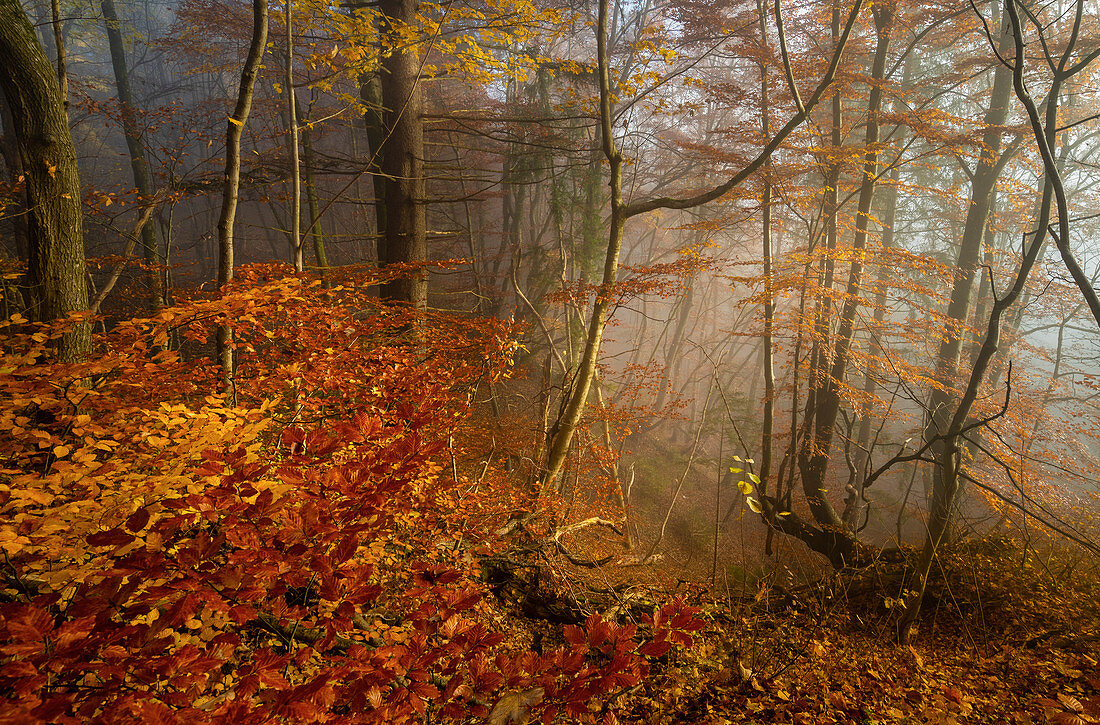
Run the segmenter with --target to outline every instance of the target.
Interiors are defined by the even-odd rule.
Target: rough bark
[[[81,208],[81,191],[75,151],[57,77],[36,36],[33,28],[18,0],[0,0],[0,86],[9,104],[14,135],[26,179],[30,290],[34,317],[46,321],[62,318],[74,311],[86,310],[88,305]],[[86,323],[74,327],[63,336],[58,350],[63,358],[74,359],[85,353],[90,345],[90,329]]]
[[[7,170],[9,182],[15,185],[20,177],[24,175],[22,160],[15,135],[13,115],[4,93],[0,92],[0,122],[4,131],[0,136],[0,150]],[[27,221],[22,205],[16,201],[18,211],[12,214],[4,213],[11,225],[11,234],[16,258],[26,263],[29,252]]]

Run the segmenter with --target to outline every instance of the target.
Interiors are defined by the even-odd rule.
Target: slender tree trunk
[[[120,106],[123,130],[130,158],[133,180],[139,195],[144,203],[149,203],[155,192],[147,164],[146,153],[136,114],[136,107],[131,85],[125,47],[120,23],[113,0],[102,0],[101,4]],[[161,273],[156,269],[160,264],[160,249],[155,224],[147,223],[142,226],[141,238],[144,259],[151,268],[152,308],[158,308],[164,305],[164,293]]]
[[[618,261],[622,243],[624,225],[622,187],[622,156],[615,144],[612,126],[612,107],[608,47],[608,29],[609,0],[599,0],[597,24],[597,58],[600,99],[600,119],[601,147],[609,165],[609,180],[611,213],[603,276],[590,318],[586,341],[565,409],[552,430],[546,467],[542,480],[542,488],[555,485],[565,461],[575,431],[584,409],[595,373],[597,360],[618,269]]]
[[[1043,119],[1026,89],[1024,78],[1025,59],[1022,24],[1014,0],[1005,0],[1005,22],[1000,45],[1006,52],[1010,42],[1016,51],[1011,67],[1011,82],[1017,97],[1025,107],[1043,160],[1044,170],[1043,194],[1033,238],[1029,243],[1025,241],[1023,258],[1012,287],[995,300],[991,308],[982,345],[975,359],[967,385],[949,418],[938,409],[932,409],[932,415],[940,414],[944,424],[928,432],[938,436],[932,449],[936,464],[926,540],[911,578],[905,609],[899,624],[898,638],[904,645],[909,642],[923,600],[932,563],[945,539],[960,482],[961,452],[965,443],[962,432],[968,422],[993,358],[1000,346],[1003,316],[1020,296],[1043,247],[1050,225],[1052,208],[1057,197],[1059,237],[1068,242],[1069,223],[1058,163],[1053,154],[1058,124],[1059,99],[1062,82],[1068,78],[1065,69],[1075,42],[1068,43],[1047,95]],[[957,366],[960,342],[948,350]],[[991,188],[997,177],[993,174],[985,199],[987,217]],[[976,234],[980,243],[985,227],[985,219]],[[1082,7],[1079,2],[1076,23],[1080,24]],[[969,307],[969,290],[973,276],[972,272],[966,296]]]
[[[386,135],[383,119],[381,85],[379,72],[362,73],[359,78],[360,98],[365,108],[363,123],[369,151],[371,155],[367,165],[371,176],[374,195],[375,229],[375,246],[376,260],[380,262],[386,257],[385,246],[387,223],[386,182],[382,172],[381,163],[383,142]]]
[[[253,32],[250,47],[242,72],[236,105],[232,114],[228,119],[222,208],[218,224],[219,246],[219,258],[218,277],[219,286],[224,286],[232,280],[234,267],[234,225],[239,196],[239,182],[241,162],[241,141],[245,124],[250,113],[254,88],[267,42],[268,28],[268,0],[253,0]],[[227,325],[221,325],[217,332],[217,355],[228,387],[232,383],[233,367],[232,329]]]
[[[308,232],[311,238],[315,261],[323,276],[328,264],[321,224],[321,214],[314,173],[315,157],[313,150],[311,125],[308,119],[304,119],[301,133],[304,168],[304,178],[309,221]],[[297,116],[302,119],[301,109],[299,104]],[[298,104],[297,95],[294,102]]]
[[[764,300],[762,307],[764,322],[762,345],[762,371],[764,383],[764,393],[761,438],[761,454],[759,476],[762,493],[766,493],[769,485],[772,465],[774,428],[775,385],[773,355],[775,302],[774,297],[774,276],[772,256],[772,164],[770,158],[765,165],[762,176],[762,198],[761,244],[763,272]],[[766,63],[760,64],[761,121],[762,138],[767,140],[771,136],[769,87]],[[763,0],[758,0],[762,46],[769,48],[767,34],[767,7]]]
[[[868,474],[867,467],[871,451],[871,432],[874,417],[870,405],[877,391],[876,371],[886,351],[881,338],[881,332],[884,327],[890,267],[884,259],[879,262],[874,288],[874,306],[868,344],[868,358],[862,392],[869,403],[861,413],[856,443],[857,450],[856,477],[848,494],[842,518],[849,527],[857,525],[860,512],[865,509],[863,478]],[[886,196],[881,242],[882,253],[886,254],[894,244],[898,194],[897,184],[899,175],[896,165],[890,172],[890,184]]]
[[[63,31],[60,13],[60,0],[50,0],[51,20],[56,57],[56,71],[60,89],[63,108],[67,116],[69,103],[68,96],[68,87],[66,54]]]
[[[835,78],[847,39],[863,6],[863,0],[856,0],[838,42],[828,69],[812,95],[804,104],[799,103],[798,111],[765,145],[759,155],[726,181],[708,190],[685,197],[656,197],[625,204],[622,197],[622,158],[612,136],[612,90],[610,86],[608,47],[608,0],[600,0],[598,4],[597,35],[597,61],[600,90],[600,129],[603,155],[608,162],[611,212],[603,277],[590,318],[585,346],[565,408],[552,430],[546,467],[541,478],[543,487],[553,484],[560,474],[574,433],[584,408],[591,385],[615,282],[625,219],[659,209],[688,209],[703,205],[728,193],[761,168],[787,136],[803,123]]]
[[[982,152],[972,178],[970,203],[964,225],[952,288],[946,313],[947,327],[936,357],[936,378],[939,384],[933,387],[928,404],[928,416],[925,434],[927,441],[943,433],[951,416],[951,390],[958,378],[958,366],[966,323],[969,317],[974,281],[983,238],[987,226],[993,190],[1003,167],[1000,150],[1003,123],[1007,120],[1009,98],[1012,86],[1012,70],[999,63],[994,70],[994,80],[988,108],[983,123],[986,128],[982,140]],[[1013,44],[1008,19],[1004,16],[998,50],[1004,55]],[[943,443],[935,442],[932,449],[937,458]]]
[[[893,5],[879,5],[874,7],[877,41],[872,67],[872,87],[869,95],[865,153],[852,248],[852,260],[829,371],[817,391],[815,398],[815,419],[798,458],[804,492],[815,521],[832,533],[834,551],[824,552],[834,564],[838,562],[850,563],[852,540],[841,517],[827,498],[825,479],[841,400],[840,394],[847,369],[857,309],[860,302],[863,266],[870,214],[878,173],[879,149],[879,117],[882,101],[882,86],[893,25]]]
[[[284,77],[286,100],[287,125],[291,188],[291,257],[295,271],[301,273],[304,268],[304,251],[301,238],[301,171],[299,153],[298,112],[293,70],[294,60],[293,19],[293,0],[285,0],[284,20],[286,49]]]
[[[884,328],[889,278],[891,267],[882,259],[878,265],[878,272],[876,276],[874,306],[868,344],[868,354],[863,391],[866,400],[873,401],[877,390],[876,371],[886,352],[880,333]],[[866,509],[864,480],[867,475],[872,446],[871,435],[873,420],[872,410],[868,406],[861,414],[856,444],[857,449],[856,474],[846,500],[844,513],[842,517],[849,526],[857,526],[860,513]],[[899,192],[900,166],[898,158],[891,168],[882,214],[881,253],[885,255],[894,247]],[[920,58],[914,53],[910,53],[906,58],[902,78],[902,88],[910,87],[912,77]],[[894,142],[901,147],[901,140],[898,126],[895,130]]]
[[[382,60],[381,95],[386,136],[382,148],[382,170],[385,182],[386,225],[379,255],[381,264],[423,263],[427,257],[426,240],[423,120],[420,81],[420,57],[416,46],[406,44],[404,30],[416,24],[417,0],[378,0],[382,15],[382,34],[392,49]],[[427,271],[422,269],[382,286],[382,296],[387,299],[407,303],[416,308],[427,306]]]
[[[0,0],[0,86],[9,104],[13,129],[25,175],[32,311],[38,319],[48,321],[66,317],[70,312],[86,310],[88,303],[81,208],[81,190],[75,150],[64,106],[61,87],[29,20],[18,0]],[[86,323],[73,326],[61,339],[59,353],[63,359],[77,359],[90,348],[90,328]]]
[[[816,418],[818,401],[829,365],[829,358],[827,350],[833,306],[832,295],[835,264],[835,251],[838,245],[838,226],[840,169],[838,161],[831,161],[825,173],[825,194],[824,205],[826,217],[825,246],[818,272],[821,282],[821,289],[817,296],[813,344],[811,349],[809,382],[804,423],[808,431]],[[836,89],[832,95],[830,139],[831,148],[838,154],[843,141],[842,134],[843,103],[841,89]],[[839,42],[840,26],[840,12],[838,0],[833,0],[831,15],[831,27],[834,44]]]

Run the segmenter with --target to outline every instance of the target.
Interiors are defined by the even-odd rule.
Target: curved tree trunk
[[[266,48],[268,29],[268,0],[253,0],[253,32],[250,48],[242,72],[237,101],[233,113],[228,120],[222,209],[218,224],[219,246],[218,282],[221,287],[232,280],[234,264],[234,226],[239,194],[240,160],[241,140],[245,124],[251,111],[253,93],[262,58]],[[217,354],[227,385],[232,382],[233,367],[232,330],[226,325],[221,325],[217,333]]]
[[[705,191],[681,197],[654,197],[627,203],[622,198],[622,155],[616,147],[612,133],[612,89],[610,83],[608,40],[609,0],[600,0],[598,4],[597,35],[597,61],[600,90],[599,114],[603,155],[608,162],[611,212],[604,264],[604,274],[588,324],[588,331],[582,355],[567,402],[551,432],[547,461],[540,483],[544,488],[554,483],[563,467],[574,432],[583,412],[592,383],[616,278],[625,222],[629,218],[660,209],[691,209],[721,198],[763,167],[774,152],[791,133],[803,123],[834,80],[847,40],[865,0],[856,0],[849,14],[827,70],[811,96],[773,137],[767,140],[760,153],[729,179]]]
[[[841,388],[846,374],[862,284],[863,262],[868,232],[871,205],[873,200],[879,165],[879,118],[882,102],[882,82],[885,76],[886,58],[893,26],[893,7],[889,5],[875,6],[874,15],[878,40],[872,66],[872,87],[869,95],[865,158],[856,215],[852,260],[836,339],[831,356],[831,366],[814,398],[814,419],[805,442],[799,453],[799,467],[805,494],[815,521],[832,535],[826,537],[833,550],[823,552],[833,563],[842,562],[851,563],[851,552],[854,542],[843,520],[827,498],[826,476],[836,422],[839,414]]]
[[[81,208],[81,190],[75,150],[57,76],[42,48],[31,24],[18,0],[0,0],[0,86],[9,104],[14,133],[26,180],[29,269],[33,314],[40,320],[54,320],[88,308]],[[74,359],[85,353],[90,345],[90,327],[81,323],[67,332],[61,340],[60,353],[64,359]]]
[[[298,112],[296,93],[293,83],[294,49],[293,36],[293,1],[286,0],[284,12],[285,41],[286,45],[285,68],[285,82],[287,123],[288,138],[287,142],[290,168],[291,196],[291,257],[295,272],[304,271],[304,252],[301,236],[301,171],[299,147]]]

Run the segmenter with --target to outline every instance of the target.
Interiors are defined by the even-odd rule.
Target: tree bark
[[[65,318],[70,312],[86,310],[88,305],[81,208],[81,190],[75,150],[58,80],[29,20],[18,0],[0,0],[0,86],[9,104],[14,134],[26,179],[29,274],[34,317],[44,321]],[[62,336],[59,352],[62,358],[72,360],[84,354],[90,348],[90,327],[79,323]]]
[[[0,149],[8,174],[9,183],[15,186],[24,175],[22,160],[14,129],[14,120],[5,94],[0,90],[0,122],[4,131],[0,137]],[[11,223],[11,236],[14,241],[14,250],[17,260],[28,262],[29,252],[27,220],[22,205],[17,203],[18,212],[11,214],[3,214]]]
[[[381,170],[384,176],[386,224],[380,240],[379,264],[414,264],[426,261],[426,242],[423,120],[420,81],[420,59],[417,47],[406,42],[407,29],[416,25],[417,0],[379,0],[379,8],[382,13],[382,36],[389,53],[382,60],[381,95],[385,136],[382,146]],[[382,285],[383,299],[405,303],[422,310],[427,304],[427,271],[420,269],[411,274]]]
[[[110,52],[120,107],[123,130],[130,158],[133,180],[142,202],[147,203],[155,193],[148,168],[144,144],[135,113],[136,107],[131,86],[125,48],[119,20],[113,0],[102,0],[101,6],[110,48]],[[152,307],[157,308],[163,306],[165,300],[161,274],[156,268],[160,263],[160,251],[155,224],[147,223],[142,226],[141,238],[145,261],[153,270],[150,277],[152,285]]]
[[[304,251],[301,238],[301,170],[299,148],[298,111],[293,80],[294,48],[293,39],[293,1],[285,0],[284,24],[286,50],[284,76],[288,133],[287,143],[290,168],[291,194],[291,257],[295,271],[301,273],[304,268]]]
[[[241,160],[241,141],[245,125],[251,110],[254,88],[267,42],[268,28],[268,0],[253,0],[253,32],[250,47],[242,72],[235,109],[228,119],[222,208],[218,224],[219,246],[218,286],[227,285],[233,279],[234,259],[234,225],[239,196],[239,187]],[[217,355],[227,386],[232,383],[233,365],[232,330],[228,325],[220,325],[217,334]]]
[[[871,208],[878,174],[880,113],[882,102],[882,86],[893,25],[893,5],[876,5],[874,11],[877,39],[875,54],[872,63],[872,85],[869,96],[864,163],[856,216],[852,259],[836,338],[831,355],[831,366],[815,396],[815,418],[799,455],[799,467],[802,477],[803,489],[815,521],[833,533],[835,552],[825,552],[833,562],[840,560],[848,561],[853,542],[842,518],[828,500],[825,480],[840,403],[840,390],[846,374],[862,282],[863,265]]]

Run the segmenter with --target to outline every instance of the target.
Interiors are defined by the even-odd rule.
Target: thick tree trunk
[[[425,262],[427,253],[426,242],[423,120],[420,81],[420,57],[416,46],[407,44],[402,30],[415,25],[418,2],[414,0],[380,0],[379,7],[382,13],[382,33],[392,51],[382,60],[381,96],[386,136],[383,143],[381,167],[385,182],[386,225],[380,241],[379,262],[385,264]],[[406,303],[419,309],[427,306],[427,270],[419,270],[412,274],[383,285],[382,296],[386,299]]]
[[[242,72],[237,100],[233,113],[228,119],[222,209],[218,224],[219,246],[218,282],[222,287],[232,280],[234,265],[234,225],[239,196],[239,182],[241,162],[241,141],[245,124],[250,113],[254,88],[267,42],[268,28],[268,0],[253,0],[253,33],[249,50]],[[221,325],[217,333],[217,354],[227,385],[232,383],[233,366],[232,329],[226,325]]]
[[[132,174],[135,186],[142,201],[147,203],[154,194],[154,189],[146,159],[146,152],[137,120],[124,43],[119,20],[113,0],[102,0],[101,4],[108,40],[120,107],[123,130],[130,158]],[[155,269],[160,263],[160,250],[155,225],[147,222],[142,228],[141,238],[145,262],[155,270],[151,272],[152,292],[152,306],[156,308],[164,305],[164,292],[161,273]]]
[[[29,268],[33,313],[40,320],[53,320],[67,316],[70,312],[86,310],[88,303],[81,209],[81,190],[75,150],[58,80],[20,3],[16,0],[0,0],[0,86],[9,104],[14,133],[26,180]],[[62,336],[59,352],[64,359],[75,359],[87,351],[90,344],[90,327],[81,323]]]
[[[22,159],[15,134],[13,117],[5,94],[0,90],[0,122],[3,132],[0,136],[0,154],[2,154],[10,183],[14,186],[24,174]],[[18,204],[16,213],[6,213],[6,209],[0,211],[11,225],[11,237],[14,241],[14,252],[17,259],[24,262],[28,261],[29,250],[27,221],[22,205]]]

